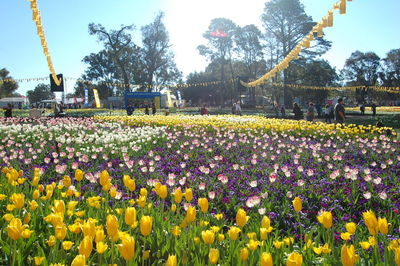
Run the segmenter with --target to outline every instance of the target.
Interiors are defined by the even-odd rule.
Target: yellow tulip
[[[30,237],[33,232],[33,230],[31,230],[25,229],[21,234],[22,237],[26,239]]]
[[[143,252],[143,259],[145,260],[149,259],[150,255],[150,250],[146,250],[144,251]]]
[[[193,198],[193,193],[191,188],[187,188],[185,191],[185,194],[184,194],[186,201],[191,202]]]
[[[33,199],[30,203],[30,211],[33,211],[37,209],[38,205],[38,203],[34,200]]]
[[[125,213],[125,222],[126,224],[131,226],[132,227],[136,227],[137,225],[137,213],[135,208],[133,207],[127,207]]]
[[[174,199],[175,203],[179,204],[180,203],[181,203],[183,195],[183,194],[180,187],[178,188],[176,188],[173,194],[174,194]]]
[[[146,188],[141,188],[140,191],[140,195],[146,197],[147,197],[148,193]]]
[[[116,216],[112,215],[108,215],[106,219],[106,224],[107,232],[108,236],[112,238],[114,242],[115,241],[118,240],[118,220]]]
[[[382,234],[386,234],[384,235],[388,234],[388,223],[386,218],[378,218],[378,222],[379,232]]]
[[[95,238],[96,234],[96,229],[95,222],[93,220],[89,219],[89,220],[85,222],[82,226],[82,229],[84,236],[88,236],[92,238],[92,239]]]
[[[213,231],[211,230],[205,230],[207,231],[202,231],[201,235],[203,240],[205,244],[210,244],[214,243],[215,237],[215,235]]]
[[[91,237],[87,236],[85,236],[81,242],[79,246],[79,253],[80,255],[84,255],[87,258],[89,258],[93,248],[92,239]]]
[[[176,266],[177,264],[177,260],[176,255],[169,255],[165,265],[168,266]]]
[[[266,229],[270,228],[270,219],[269,217],[264,215],[261,222],[261,228],[268,228]]]
[[[260,228],[260,239],[262,240],[266,240],[269,232],[271,232],[266,228]],[[271,228],[270,226],[269,228]]]
[[[292,252],[289,256],[286,263],[287,266],[301,266],[303,262],[303,258],[302,255],[296,252]]]
[[[146,204],[147,198],[148,197],[144,196],[141,195],[137,201],[137,202],[139,206],[139,207],[144,208]]]
[[[52,247],[53,246],[54,246],[57,240],[55,236],[53,235],[51,235],[47,241],[48,246]]]
[[[355,265],[357,258],[355,252],[354,246],[352,245],[349,246],[345,244],[342,248],[341,251],[341,261],[344,266],[351,266]]]
[[[203,213],[207,213],[209,206],[209,204],[207,198],[199,198],[198,200],[198,204],[200,208]]]
[[[400,266],[400,248],[396,248],[395,251],[395,262],[397,266]]]
[[[69,241],[63,241],[62,244],[63,249],[66,250],[70,250],[72,247],[74,243],[75,242]]]
[[[266,252],[263,252],[261,255],[261,266],[272,266],[273,264],[273,259],[271,254]]]
[[[293,206],[296,212],[300,212],[302,209],[302,201],[299,197],[295,197],[293,201],[292,200]]]
[[[63,200],[54,200],[54,204],[53,211],[56,213],[60,213],[64,214],[65,212],[65,204]]]
[[[15,217],[10,213],[6,213],[8,214],[3,215],[3,218],[8,222],[9,222]]]
[[[238,236],[241,231],[241,229],[237,227],[233,226],[228,230],[228,235],[231,240],[237,240]]]
[[[366,211],[368,212],[363,212],[363,216],[364,222],[366,225],[371,235],[376,235],[378,232],[379,228],[378,221],[375,215],[372,211]]]
[[[212,264],[216,264],[218,262],[219,256],[219,250],[217,249],[211,248],[209,252],[209,262]]]
[[[70,177],[68,176],[64,176],[62,181],[64,185],[64,186],[68,188],[70,185],[71,187],[72,182]]]
[[[74,259],[71,264],[71,266],[85,266],[86,264],[86,257],[83,255],[77,255]]]
[[[110,180],[109,173],[105,170],[103,170],[100,175],[100,185],[103,186],[104,186],[109,183],[109,178]]]
[[[176,204],[172,204],[171,206],[171,210],[172,212],[176,212],[177,208]]]
[[[39,190],[35,189],[37,190],[34,190],[33,195],[32,194],[33,199],[38,199],[40,195],[40,194]]]
[[[324,226],[324,228],[328,229],[332,227],[332,214],[331,212],[323,211],[321,215],[317,216],[318,221]]]
[[[59,224],[55,226],[55,237],[60,240],[64,240],[66,236],[67,232],[67,228],[65,224],[63,223],[57,223]]]
[[[118,245],[118,248],[121,254],[126,261],[128,261],[132,259],[134,257],[135,253],[135,241],[133,237],[131,236],[127,236],[123,238],[122,239],[122,243]]]
[[[15,207],[15,208],[20,209],[22,209],[24,205],[25,195],[21,193],[15,193],[10,196],[10,199],[13,203]]]
[[[28,224],[31,219],[31,216],[29,212],[25,214],[23,222],[24,224]]]
[[[353,222],[349,222],[351,223],[346,223],[345,227],[346,227],[347,232],[353,235],[354,233],[355,235],[356,229],[356,224]]]
[[[41,257],[37,256],[38,257],[34,257],[34,262],[36,266],[37,264],[37,266],[42,264],[43,260],[44,262],[45,257]]]
[[[107,250],[108,246],[108,245],[101,241],[96,243],[96,247],[97,253],[102,254]]]
[[[83,178],[85,173],[81,170],[80,169],[76,169],[75,172],[74,177],[76,181],[80,182]]]
[[[375,236],[370,236],[368,239],[368,241],[371,246],[375,246],[377,243],[377,238],[376,240]]]
[[[178,236],[179,236],[181,232],[181,228],[179,226],[175,226],[172,231],[173,236],[177,237]]]
[[[246,213],[243,209],[239,209],[237,212],[236,217],[236,222],[239,227],[243,228],[247,222],[247,218]]]
[[[352,235],[348,232],[344,232],[346,233],[341,233],[341,239],[346,240],[346,241],[350,240],[351,236]]]
[[[243,261],[247,260],[249,255],[249,252],[247,248],[242,248],[240,252],[240,259]]]
[[[185,219],[187,223],[188,223],[192,222],[196,220],[196,208],[192,206],[189,206],[187,210],[186,216]]]
[[[275,247],[275,248],[280,249],[282,247],[283,243],[283,241],[274,241],[273,244]]]
[[[361,242],[359,243],[362,248],[362,249],[366,250],[370,248],[371,246],[372,245],[368,242],[366,241]]]
[[[152,230],[152,217],[148,216],[142,216],[140,222],[140,228],[141,234],[144,236],[149,236]]]
[[[251,238],[247,244],[246,244],[249,249],[253,251],[257,249],[260,243],[259,241],[256,241],[252,239]]]
[[[166,185],[158,185],[160,186],[156,186],[156,193],[161,199],[165,199],[166,198],[168,194],[168,190]]]

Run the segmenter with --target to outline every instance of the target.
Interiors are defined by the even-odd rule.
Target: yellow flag
[[[96,106],[96,108],[100,108],[101,104],[100,106],[100,101],[97,89],[93,89],[94,95]]]

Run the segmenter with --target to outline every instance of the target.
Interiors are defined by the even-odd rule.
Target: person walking
[[[293,105],[293,107],[294,119],[297,120],[303,119],[303,113],[300,108],[298,104],[295,102]]]
[[[309,104],[309,106],[307,110],[306,120],[312,122],[315,116],[314,105],[311,101]]]
[[[4,113],[4,117],[8,118],[12,117],[12,106],[9,102],[7,105],[8,106],[3,107],[3,110],[5,110]]]
[[[345,113],[344,102],[342,98],[339,98],[337,103],[334,108],[335,120],[338,123],[344,123],[344,122],[346,118]]]
[[[325,122],[330,123],[331,123],[331,120],[333,112],[333,107],[332,105],[328,103],[327,105],[326,103],[324,115],[325,115]]]
[[[372,103],[371,108],[372,108],[372,112],[374,117],[376,116],[376,107],[377,107],[375,103]]]
[[[154,101],[152,104],[152,115],[155,115],[156,113],[156,107]]]
[[[235,113],[239,115],[241,115],[241,107],[240,102],[239,100],[236,104],[235,109]]]

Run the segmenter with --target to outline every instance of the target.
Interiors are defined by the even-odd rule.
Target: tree
[[[279,46],[277,50],[278,56],[277,60],[280,60],[287,56],[292,49],[308,34],[316,23],[311,20],[313,19],[304,12],[304,7],[299,0],[273,0],[266,2],[262,17],[263,25],[267,34],[273,38]],[[305,51],[301,54],[311,59],[324,53],[329,49],[330,43],[322,38],[317,38],[316,45]],[[285,86],[283,91],[284,99],[284,104],[288,109],[291,105],[291,99],[288,88]],[[286,85],[292,79],[289,65],[289,68],[283,71],[283,81]]]
[[[298,79],[296,83],[304,85],[326,87],[333,86],[337,86],[338,76],[335,69],[331,66],[328,61],[324,60],[303,60],[307,62],[303,63],[300,60],[298,64],[294,64],[294,71]],[[306,89],[297,91],[297,95],[302,97],[306,102],[323,103],[326,99],[329,92],[326,90],[318,90]]]
[[[141,28],[142,34],[142,42],[143,46],[141,50],[143,71],[142,74],[145,81],[148,86],[148,90],[150,91],[154,88],[159,88],[179,79],[181,77],[181,73],[177,68],[174,62],[174,55],[170,49],[171,45],[169,41],[169,35],[163,22],[164,15],[161,11],[155,18],[153,22]]]
[[[90,81],[95,84],[98,89],[100,98],[104,99],[110,96],[123,94],[125,88],[119,87],[115,87],[104,83],[119,83],[120,78],[118,68],[114,62],[110,57],[108,52],[105,49],[97,53],[93,53],[89,55],[84,57],[83,62],[89,65],[81,79]],[[99,86],[102,88],[98,88]]]
[[[383,85],[386,86],[400,86],[400,49],[393,49],[387,53],[386,58],[383,59],[384,74],[381,79],[382,79],[384,83]]]
[[[379,56],[372,52],[368,52],[364,53],[359,51],[354,51],[351,55],[345,62],[345,65],[342,71],[342,74],[347,81],[347,86],[373,86],[378,85],[378,80],[380,75],[381,67],[380,60]],[[364,103],[368,92],[368,88],[361,88],[356,90],[356,94],[357,102]]]
[[[36,86],[34,90],[31,90],[27,91],[27,95],[29,99],[30,103],[37,103],[43,100],[48,100],[56,98],[53,92],[51,92],[50,85],[41,83]]]
[[[197,47],[199,51],[201,56],[206,56],[208,60],[213,61],[218,60],[221,67],[221,74],[220,79],[223,83],[219,90],[220,104],[224,103],[223,102],[223,93],[225,89],[225,82],[224,67],[227,60],[230,64],[231,72],[231,79],[235,78],[235,76],[232,65],[233,45],[234,45],[233,41],[235,32],[237,27],[235,23],[228,19],[224,18],[217,18],[212,20],[209,26],[207,31],[202,36],[208,41],[208,45],[201,45]]]
[[[121,73],[122,79],[124,84],[130,84],[130,76],[129,69],[132,62],[130,55],[134,53],[133,49],[137,47],[132,43],[131,35],[126,32],[134,29],[134,25],[123,26],[118,30],[112,30],[108,32],[101,24],[89,23],[89,31],[90,35],[96,35],[99,41],[103,42],[107,51],[112,59],[118,67]],[[125,90],[129,91],[129,87],[126,87]]]
[[[0,98],[12,96],[13,92],[17,90],[18,88],[18,84],[16,81],[12,80],[13,81],[7,81],[3,83],[0,83]],[[11,78],[13,77],[9,76],[9,72],[6,68],[2,68],[1,70],[0,68],[0,80],[9,79],[13,79]]]
[[[196,84],[196,86],[190,86],[183,91],[183,96],[186,100],[190,100],[193,105],[199,105],[203,103],[211,104],[215,104],[215,99],[217,99],[217,95],[216,86],[220,86],[220,84],[216,85],[212,85],[208,82],[218,81],[215,77],[212,72],[195,72],[189,74],[187,78],[187,84]]]
[[[262,36],[261,32],[255,25],[251,24],[246,26],[242,28],[238,26],[235,36],[236,51],[239,56],[240,60],[244,63],[247,69],[247,77],[254,79],[259,75],[262,74],[261,70],[264,71],[262,65],[266,65],[261,62],[263,59],[263,53],[262,51],[263,47],[261,44],[260,40]]]

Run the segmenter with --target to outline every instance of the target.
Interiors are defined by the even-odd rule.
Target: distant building
[[[4,107],[5,106],[9,103],[13,105],[15,109],[16,108],[23,107],[29,104],[29,100],[28,97],[24,96],[19,96],[21,97],[9,97],[0,99],[0,108]]]

